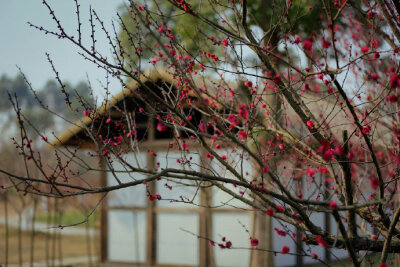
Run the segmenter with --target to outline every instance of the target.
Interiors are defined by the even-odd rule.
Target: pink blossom
[[[379,76],[377,73],[372,73],[369,77],[369,79],[374,80],[374,81],[378,80]]]
[[[244,85],[250,88],[253,86],[253,83],[250,81],[247,81],[243,84],[246,84]]]
[[[331,46],[331,42],[327,40],[323,40],[322,43],[322,47],[326,49],[330,47]]]
[[[312,53],[313,47],[313,39],[314,38],[310,37],[306,39],[303,44],[303,49],[307,51],[308,53]]]
[[[320,246],[325,248],[327,247],[327,243],[324,239],[323,241],[322,235],[321,237],[320,235],[316,237],[314,241]]]
[[[247,133],[243,131],[239,131],[238,136],[242,139],[246,139],[247,137]]]
[[[339,207],[338,206],[336,202],[337,201],[331,201],[329,205],[330,209],[335,210]]]
[[[394,103],[395,103],[399,100],[398,99],[397,95],[393,94],[391,94],[388,98],[389,102]]]
[[[156,129],[158,130],[156,131],[163,132],[167,131],[167,126],[161,122],[158,122],[157,125]]]
[[[282,79],[280,75],[279,76],[278,74],[273,77],[273,82],[277,84],[279,84],[280,83]]]
[[[213,158],[214,160],[214,157],[211,153],[207,152],[206,151],[206,156],[207,158],[212,160]]]
[[[269,171],[269,166],[267,165],[266,164],[263,168],[263,171],[261,172],[266,173]]]
[[[248,117],[249,113],[246,107],[246,105],[242,105],[239,109],[239,113],[238,111],[239,116],[241,116],[244,120],[248,120]]]
[[[251,238],[250,242],[251,244],[251,246],[258,246],[259,242],[260,241],[256,238]]]
[[[294,43],[297,44],[301,43],[302,41],[302,40],[301,36],[296,36]]]
[[[237,125],[239,124],[239,120],[237,118],[234,114],[230,114],[229,116],[228,114],[227,120],[233,124],[233,125]]]
[[[273,216],[274,213],[272,209],[268,209],[267,208],[266,213],[268,216]]]
[[[289,247],[285,245],[285,246],[282,247],[281,252],[282,254],[286,254],[290,252],[290,248]]]
[[[371,126],[369,125],[364,127],[363,126],[362,132],[366,134],[369,134],[371,130]]]
[[[329,149],[325,151],[322,156],[324,160],[328,162],[332,160],[333,158],[333,153],[334,155],[333,149]]]
[[[311,167],[309,169],[308,168],[306,172],[310,177],[311,175],[311,177],[315,175],[315,170]]]
[[[307,125],[310,129],[314,129],[314,122],[312,120],[308,120],[310,121],[307,121]]]
[[[393,72],[390,76],[390,80],[389,85],[390,88],[396,88],[400,87],[400,78],[398,74],[394,73]]]
[[[275,207],[275,211],[278,212],[283,212],[284,211],[284,207],[280,205],[278,205]]]
[[[335,151],[336,155],[343,156],[344,154],[344,148],[343,150],[342,146],[338,145],[335,146]]]
[[[198,127],[199,127],[199,130],[203,133],[207,132],[206,131],[206,128],[203,122],[201,122]]]
[[[380,185],[380,182],[378,178],[376,177],[372,177],[370,181],[371,185],[371,186],[373,189],[377,189]]]
[[[277,229],[279,228],[274,228],[275,232],[279,235],[285,237],[286,236],[286,232],[283,230]]]
[[[368,53],[369,49],[369,47],[368,46],[364,46],[361,48],[361,52],[365,54],[366,53]]]

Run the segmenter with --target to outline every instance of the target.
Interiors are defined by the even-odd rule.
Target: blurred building
[[[301,234],[293,227],[277,221],[259,211],[255,212],[246,204],[207,182],[182,180],[171,177],[161,177],[157,181],[124,188],[109,193],[107,200],[101,207],[101,266],[198,266],[202,267],[215,266],[227,267],[260,266],[300,266],[317,262],[313,258],[300,256],[305,250],[308,254],[317,253],[322,259],[329,259],[322,247],[301,246]],[[134,81],[122,92],[90,115],[86,116],[59,136],[57,140],[53,142],[53,146],[74,146],[83,149],[101,149],[92,141],[100,139],[117,142],[122,130],[124,138],[130,131],[136,140],[123,147],[124,151],[132,151],[122,155],[120,160],[112,156],[112,171],[106,171],[111,164],[99,156],[102,173],[98,173],[101,184],[115,186],[121,183],[130,183],[146,178],[146,175],[128,171],[137,168],[158,171],[169,168],[201,171],[210,175],[233,178],[233,175],[215,161],[205,157],[205,151],[200,147],[191,147],[188,152],[175,144],[172,139],[177,133],[175,129],[160,125],[156,115],[150,110],[141,110],[145,105],[143,96],[138,97],[142,84],[151,88],[161,96],[160,88],[171,89],[175,83],[172,76],[163,71],[154,70],[141,80],[141,84]],[[231,166],[250,180],[256,173],[248,157],[237,148],[228,146],[219,150],[220,155],[228,155]],[[253,250],[249,240],[254,236],[260,240],[259,249],[268,248],[279,252],[284,245],[289,245],[291,254],[284,254]],[[313,221],[321,227],[328,227],[332,218],[317,213]],[[202,113],[186,106],[182,106],[198,125],[202,120]],[[189,137],[190,133],[179,130],[182,142]],[[287,231],[286,237],[275,233],[275,228]],[[251,196],[245,192],[239,192],[247,201],[252,201]],[[345,251],[338,251],[334,257],[340,258],[346,255]],[[238,189],[227,185],[226,189],[238,193]],[[316,192],[315,188],[309,188],[303,192]],[[232,248],[225,248],[228,241],[232,243]],[[133,117],[136,125],[128,125]],[[89,135],[87,129],[94,133],[99,136]],[[300,182],[298,186],[303,187],[308,186]]]

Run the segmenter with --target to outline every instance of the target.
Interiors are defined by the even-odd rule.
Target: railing
[[[0,195],[0,266],[60,266],[96,266],[98,255],[98,235],[96,218],[96,214],[89,217],[87,222],[83,223],[86,219],[85,215],[91,212],[90,208],[83,203],[69,202],[35,196],[36,195],[26,195],[8,190],[3,190]],[[72,223],[77,225],[69,227]]]

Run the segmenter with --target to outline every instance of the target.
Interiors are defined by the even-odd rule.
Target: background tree
[[[68,83],[66,83],[65,91],[72,101],[71,106],[65,106],[65,94],[62,94],[60,85],[55,80],[49,80],[42,89],[37,90],[34,94],[22,75],[18,75],[14,79],[3,75],[0,79],[0,113],[4,116],[3,135],[4,131],[8,131],[8,136],[14,134],[16,121],[13,117],[12,104],[9,100],[10,96],[17,98],[19,106],[28,120],[38,129],[44,130],[56,128],[56,118],[50,113],[48,109],[53,112],[59,114],[64,117],[69,117],[73,120],[77,120],[82,112],[81,101],[88,103],[90,105],[94,105],[94,99],[90,88],[87,83],[82,81],[74,87]],[[30,135],[34,135],[36,138],[37,133],[30,127],[28,130]],[[40,105],[40,101],[46,107],[45,109]]]

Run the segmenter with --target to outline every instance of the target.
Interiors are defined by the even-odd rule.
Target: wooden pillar
[[[150,266],[154,266],[156,263],[156,259],[157,249],[156,245],[157,231],[157,225],[155,209],[156,201],[151,201],[147,198],[146,218],[147,222],[146,235],[146,263]],[[148,122],[148,140],[150,143],[155,140],[155,129],[154,120],[151,116]],[[146,161],[147,169],[151,170],[155,169],[156,162],[155,158],[151,153],[147,153]],[[156,185],[157,181],[154,181],[147,184],[147,189],[149,194],[153,196],[156,192]]]
[[[209,243],[209,242],[206,238],[212,238],[212,213],[210,208],[206,208],[211,205],[212,201],[212,188],[202,188],[200,197],[201,197],[200,219],[200,227],[199,232],[201,237],[206,237],[204,238],[200,238],[200,255],[200,267],[215,267],[215,262],[213,248]]]
[[[331,231],[331,217],[330,213],[324,213],[325,228],[328,233],[332,232]],[[331,252],[329,248],[327,247],[325,250],[325,260],[327,263],[331,263],[332,259]],[[329,196],[329,183],[324,183],[324,200],[328,200]]]
[[[108,259],[108,211],[107,206],[108,208],[108,201],[106,197],[102,202],[101,204],[100,213],[100,261],[103,263],[107,261]],[[100,186],[103,187],[107,186],[107,174],[105,171],[101,171],[99,175],[100,179]],[[99,156],[100,168],[101,170],[105,170],[107,168],[105,160],[102,156]]]
[[[303,253],[303,243],[301,239],[303,233],[298,229],[300,228],[296,228],[296,254],[297,252],[296,261],[296,266],[300,267],[303,266],[303,256],[301,256]],[[302,178],[297,181],[297,185],[296,192],[298,194],[302,193],[303,189],[303,178]]]
[[[199,215],[199,233],[200,237],[204,237],[199,239],[199,267],[215,267],[214,249],[206,238],[212,239],[212,210],[207,207],[212,207],[212,202],[213,192],[212,187],[206,187],[200,189],[200,206],[201,204]],[[205,154],[206,152],[205,148],[200,147],[199,150],[200,155],[199,160],[200,171],[206,173],[211,174],[210,167],[211,162],[205,160],[200,156]],[[209,185],[209,183],[205,181],[201,183],[202,186]],[[203,115],[201,119],[203,121],[208,121]]]
[[[252,232],[252,237],[256,237],[259,241],[259,246],[257,247],[261,250],[252,250],[250,257],[250,267],[274,267],[274,253],[268,251],[273,251],[273,241],[272,228],[273,224],[272,220],[272,216],[267,215],[266,213],[258,210],[252,212],[251,218],[253,227]],[[260,167],[256,173],[255,172],[256,177],[261,177],[261,169]],[[271,165],[270,168],[273,173],[276,169],[276,165]],[[262,202],[258,204],[262,206],[266,203]]]
[[[398,253],[397,252],[394,256],[393,262],[393,266],[396,267],[400,267],[400,254]],[[395,201],[394,206],[395,204],[395,210],[399,208],[400,206],[400,201],[399,197],[400,197],[398,192],[397,192],[394,197]]]
[[[252,213],[253,227],[253,235],[259,239],[259,246],[258,246],[261,250],[251,250],[251,258],[250,267],[274,267],[274,255],[272,252],[262,251],[262,250],[273,250],[272,226],[272,217],[265,214],[259,211],[255,211]]]
[[[296,259],[296,267],[302,267],[303,265],[303,255],[302,257],[303,251],[302,233],[297,227],[296,229],[296,254],[297,252]]]
[[[268,252],[273,250],[272,217],[261,211],[255,210],[251,213],[252,229],[252,237],[255,237],[259,239],[259,244],[258,248],[261,250],[252,250],[250,257],[250,267],[274,267],[274,252]],[[263,202],[258,204],[263,205]],[[275,170],[275,166],[270,166],[274,168]],[[258,171],[261,173],[261,170]]]
[[[155,201],[150,201],[148,198],[147,203],[146,214],[147,224],[146,235],[147,239],[146,246],[146,261],[149,266],[155,265],[156,261],[156,245],[157,229],[155,209]],[[154,195],[156,190],[156,181],[148,183],[147,188],[149,194]],[[155,160],[154,158],[150,153],[147,157],[147,162],[148,166],[153,166],[149,168],[154,170],[154,166]]]

